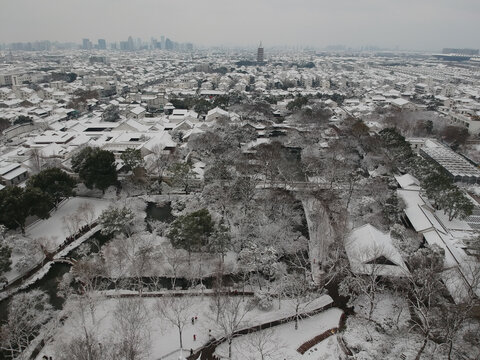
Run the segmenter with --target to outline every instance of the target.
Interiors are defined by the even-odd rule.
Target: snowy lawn
[[[40,248],[40,244],[50,251],[57,249],[65,240],[69,236],[85,224],[94,222],[105,208],[111,205],[111,201],[99,199],[74,197],[68,199],[52,212],[50,218],[43,220],[39,220],[26,228],[25,236],[18,235],[13,239],[17,243],[12,251],[11,260],[12,263],[10,272],[5,273],[5,277],[10,282],[25,273],[45,258]],[[22,266],[21,272],[16,265],[20,261],[27,261],[26,265]],[[30,249],[27,257],[25,254],[27,246]]]
[[[408,360],[415,358],[415,350],[418,350],[421,345],[421,337],[413,333],[409,333],[409,325],[410,315],[407,302],[405,299],[390,293],[378,293],[376,303],[372,317],[372,321],[367,321],[367,316],[369,309],[369,305],[365,298],[360,297],[354,303],[356,315],[348,317],[346,330],[343,335],[346,344],[356,355],[358,359],[370,359],[374,358],[395,359],[399,359],[402,354],[406,355]]]
[[[50,250],[53,250],[62,244],[66,238],[81,227],[96,220],[103,210],[105,210],[112,202],[107,200],[92,198],[86,198],[74,197],[67,200],[58,207],[51,215],[48,219],[39,221],[33,224],[26,229],[26,235],[32,239],[44,239]],[[73,223],[78,220],[78,224]]]
[[[336,308],[331,308],[321,313],[299,321],[299,328],[295,331],[293,322],[287,323],[254,333],[235,338],[232,345],[232,359],[237,360],[247,359],[250,360],[261,360],[264,354],[263,360],[286,359],[338,359],[338,350],[336,336],[332,336],[314,346],[303,355],[302,355],[295,350],[304,343],[309,340],[331,328],[338,327],[342,311]],[[228,345],[224,343],[217,348],[216,353],[221,356],[228,356]]]
[[[64,325],[58,328],[52,342],[48,344],[36,359],[41,359],[43,355],[51,356],[58,350],[61,343],[67,342],[76,336],[80,337],[84,332],[84,327],[96,337],[102,344],[109,344],[113,339],[118,338],[116,330],[116,316],[119,305],[140,300],[147,319],[142,321],[142,329],[145,333],[144,338],[149,339],[145,346],[149,354],[148,359],[158,359],[163,356],[174,353],[173,358],[178,358],[179,348],[179,336],[177,328],[160,313],[156,306],[162,298],[139,298],[107,299],[93,295],[91,303],[83,299],[83,304],[77,301],[69,301],[64,309],[69,315]],[[187,297],[173,298],[173,301],[180,301],[184,299],[189,302],[188,313],[188,321],[183,331],[183,348],[189,350],[199,348],[209,340],[209,329],[212,337],[220,338],[223,334],[217,326],[214,313],[210,307],[212,298],[199,296]],[[290,345],[297,347],[326,329],[337,326],[341,311],[336,309],[329,309],[323,317],[315,316],[301,322],[298,334],[302,334],[295,342],[291,342]],[[271,311],[263,311],[256,308],[246,313],[242,328],[252,326],[288,316],[294,314],[294,309],[286,301],[282,301],[281,310],[275,305]],[[331,297],[323,296],[316,301],[310,304],[308,308],[331,303]],[[294,323],[287,323],[282,334],[294,331]],[[190,318],[196,316],[197,320],[194,325],[190,322]],[[93,317],[91,310],[89,304],[93,304]],[[245,305],[249,298],[245,297]]]
[[[384,328],[400,328],[408,326],[408,322],[410,321],[410,314],[407,300],[404,298],[389,292],[377,294],[374,309],[372,316],[372,320],[379,324]],[[359,296],[357,300],[354,303],[354,309],[357,316],[363,316],[367,319],[370,305],[365,296]]]

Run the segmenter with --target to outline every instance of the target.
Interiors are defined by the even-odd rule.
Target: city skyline
[[[447,0],[435,1],[431,0],[394,2],[390,1],[370,0],[355,1],[343,0],[334,4],[304,0],[292,4],[283,0],[273,2],[269,0],[258,3],[248,0],[239,4],[216,0],[200,3],[185,0],[170,4],[141,0],[132,4],[126,1],[72,1],[59,3],[49,0],[38,2],[30,0],[20,0],[13,2],[1,0],[0,29],[0,43],[27,42],[46,39],[62,42],[78,42],[85,38],[95,40],[102,38],[112,42],[131,37],[147,39],[167,33],[178,42],[191,42],[201,46],[256,46],[260,37],[268,46],[301,46],[324,47],[335,44],[342,44],[349,47],[375,46],[381,48],[397,48],[401,49],[435,51],[445,47],[466,48],[480,48],[480,42],[475,35],[480,32],[480,26],[476,20],[480,10],[480,3],[470,0],[451,1]],[[249,26],[245,26],[246,18]]]

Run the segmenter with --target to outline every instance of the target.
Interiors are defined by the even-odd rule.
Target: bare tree
[[[171,279],[171,284],[173,291],[175,288],[177,279],[182,271],[186,269],[186,265],[187,257],[185,253],[185,250],[181,249],[176,249],[172,247],[170,243],[169,243],[162,246],[162,251],[167,267],[167,274]]]
[[[234,347],[237,352],[242,355],[244,359],[251,360],[261,359],[262,360],[276,360],[284,357],[283,351],[286,347],[275,334],[273,328],[268,328],[242,337],[235,342]]]
[[[459,294],[464,294],[462,302],[456,303],[445,302],[440,305],[441,319],[438,323],[438,327],[435,332],[436,338],[441,338],[443,342],[447,347],[448,351],[448,359],[451,360],[458,335],[467,323],[474,318],[475,309],[480,305],[480,301],[475,293],[480,284],[480,264],[474,260],[466,260],[463,264],[463,269],[469,281],[468,284],[460,283],[456,292]],[[443,280],[449,282],[454,283],[455,279],[452,275],[456,273],[459,274],[457,268],[452,268],[443,272]],[[465,284],[468,289],[465,294]]]
[[[84,202],[79,205],[78,210],[78,214],[81,220],[85,222],[86,225],[90,225],[95,219],[95,210],[91,203],[85,202]]]
[[[79,335],[72,338],[67,341],[61,341],[56,345],[55,354],[55,359],[62,360],[104,360],[113,359],[112,355],[109,351],[111,344],[105,344],[105,341],[101,342],[90,333],[88,339]]]
[[[89,308],[92,319],[92,322],[95,322],[95,311],[99,298],[96,291],[104,287],[102,280],[102,276],[105,272],[104,264],[99,257],[95,256],[89,259],[83,259],[76,262],[72,269],[72,273],[74,278],[80,285],[83,296],[79,300],[85,301]]]
[[[45,164],[45,160],[43,155],[42,154],[42,149],[38,148],[31,148],[30,153],[30,160],[32,164],[32,170],[35,174],[36,173],[40,172],[43,168]]]
[[[218,321],[220,315],[222,296],[224,293],[224,278],[225,270],[224,263],[219,261],[216,266],[214,272],[212,288],[213,292],[213,296],[211,297],[211,301],[210,308],[215,315],[215,322],[219,322]]]
[[[151,239],[143,237],[139,237],[133,236],[131,239],[132,242],[138,242],[138,249],[134,252],[132,260],[131,269],[132,274],[137,278],[138,290],[142,292],[143,282],[143,278],[147,275],[151,273],[159,257],[158,253],[152,243]]]
[[[90,322],[88,318],[88,312],[92,311],[91,304],[91,299],[85,296],[71,296],[67,304],[66,309],[73,309],[69,317],[75,329],[80,331],[75,332],[73,336],[65,338],[60,336],[56,341],[55,352],[56,358],[63,360],[73,359],[76,360],[95,360],[108,359],[110,355],[108,349],[111,348],[110,343],[111,339],[105,336],[102,337],[98,330],[98,324],[93,315]]]
[[[186,325],[190,322],[192,313],[192,307],[194,304],[193,298],[185,296],[179,297],[165,297],[160,299],[156,302],[155,309],[160,315],[177,328],[179,337],[179,345],[182,350],[183,348],[183,330]]]
[[[238,296],[231,297],[227,296],[223,296],[211,305],[215,307],[219,314],[218,319],[215,323],[217,328],[223,335],[226,339],[228,344],[228,358],[232,360],[232,343],[236,332],[241,329],[247,327],[246,315],[250,312],[252,308],[248,303],[243,301],[242,297]]]
[[[419,331],[423,337],[422,345],[418,351],[415,359],[419,360],[435,328],[435,320],[442,316],[437,305],[441,302],[441,293],[444,288],[442,283],[440,275],[443,269],[443,263],[444,255],[443,250],[437,247],[433,247],[419,250],[409,258],[409,263],[412,269],[409,278],[409,294],[408,299],[413,312],[412,321],[413,325],[411,329]]]
[[[1,349],[5,351],[11,359],[18,357],[29,345],[38,333],[42,325],[46,323],[53,313],[52,307],[49,303],[48,295],[40,290],[34,290],[14,295],[8,307],[8,318],[5,324],[0,327],[0,343]]]
[[[82,218],[78,212],[76,212],[62,217],[64,226],[67,230],[70,236],[73,236],[78,233],[81,227]]]
[[[156,173],[161,179],[165,172],[173,162],[177,160],[177,155],[176,155],[164,150],[162,146],[157,145],[152,148],[152,155],[147,162],[146,167],[147,171]]]
[[[129,277],[135,277],[138,289],[139,292],[143,287],[143,278],[153,274],[160,257],[160,253],[153,244],[152,236],[133,235],[129,237],[120,236],[110,242],[104,251],[104,255],[107,268],[112,272]]]
[[[134,360],[147,359],[150,352],[151,345],[150,338],[150,330],[151,326],[150,321],[150,311],[146,308],[142,299],[120,299],[114,311],[114,322],[112,330],[118,342],[115,347],[117,358],[128,360]]]
[[[292,307],[295,312],[295,330],[298,330],[299,321],[301,318],[301,314],[305,309],[316,297],[309,282],[304,276],[297,273],[287,274],[283,282],[283,294],[288,300],[289,305]]]

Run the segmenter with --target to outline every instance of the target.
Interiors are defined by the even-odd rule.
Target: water
[[[54,263],[51,267],[47,274],[40,280],[36,282],[26,289],[26,291],[37,289],[41,290],[45,292],[49,295],[51,305],[57,310],[63,309],[62,308],[65,300],[57,295],[58,291],[58,285],[64,275],[70,271],[71,265],[63,263]]]
[[[93,235],[81,245],[85,244],[89,246],[88,254],[98,253],[101,249],[107,242],[113,238],[113,234],[105,235],[98,231]],[[78,260],[84,256],[79,250],[80,247],[78,247],[71,251],[67,256]]]
[[[172,222],[176,218],[172,214],[171,202],[166,202],[162,204],[158,204],[153,202],[148,202],[146,210],[147,219],[152,219],[168,223]]]
[[[49,296],[50,303],[54,309],[58,310],[62,309],[65,300],[57,295],[59,282],[65,273],[69,272],[71,265],[62,263],[55,263],[54,262],[45,276],[21,292],[28,292],[35,289],[41,290],[47,293]],[[13,297],[11,297],[0,302],[0,323],[7,321],[8,310],[7,312],[8,306]],[[6,359],[5,354],[0,350],[0,360]]]
[[[44,290],[49,296],[51,305],[57,310],[61,309],[64,303],[64,299],[58,296],[58,285],[64,274],[70,271],[71,265],[64,263],[53,263],[46,275],[21,292],[29,291],[35,289]],[[98,252],[103,245],[113,237],[110,235],[103,235],[98,231],[83,243],[91,244],[89,253]],[[7,309],[11,297],[0,302],[0,323],[6,321],[7,317]],[[81,257],[78,252],[78,248],[71,251],[67,256],[77,259]]]
[[[326,286],[327,292],[328,290],[328,295],[332,298],[334,302],[334,306],[335,306],[341,309],[345,312],[346,316],[352,315],[354,313],[353,308],[354,307],[348,306],[349,297],[347,297],[340,295],[338,290],[339,286],[339,282],[337,281],[333,281]]]

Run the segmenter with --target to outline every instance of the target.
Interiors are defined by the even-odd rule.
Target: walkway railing
[[[92,223],[84,226],[75,234],[66,238],[63,243],[52,252],[44,256],[42,260],[29,270],[13,279],[7,284],[3,288],[1,292],[11,290],[16,287],[22,285],[23,281],[24,282],[33,276],[39,271],[46,265],[46,261],[55,261],[59,259],[54,259],[54,257],[72,243],[80,238],[93,229],[98,225],[96,221]],[[8,294],[8,296],[12,295],[13,294]]]
[[[214,352],[217,347],[224,342],[227,341],[227,337],[222,337],[218,339],[213,339],[203,346],[198,349],[194,351],[193,355],[188,356],[187,360],[207,359],[210,360],[214,359],[218,359],[218,356],[214,355]],[[246,328],[236,331],[232,334],[232,337],[236,337],[244,335],[262,330],[273,327],[283,324],[287,322],[294,321],[297,317],[297,315],[292,315],[290,316],[275,320],[266,322],[261,324]],[[317,314],[333,306],[333,302],[315,309],[298,314],[298,317],[309,317]]]

